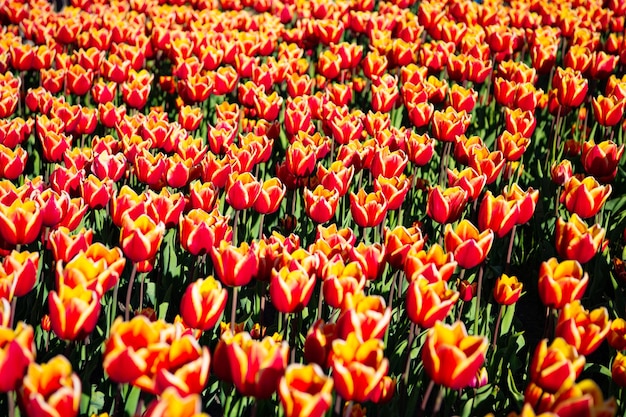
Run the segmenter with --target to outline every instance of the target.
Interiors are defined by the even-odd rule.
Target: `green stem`
[[[131,274],[127,291],[125,309],[125,320],[128,321],[130,316],[130,302],[132,294],[132,290],[134,283],[137,271],[137,268],[136,263],[133,263],[133,268]]]
[[[238,291],[239,287],[235,286],[234,288],[233,286],[233,296],[231,310],[231,330],[234,335],[235,331],[235,325],[236,313],[238,297]]]
[[[476,295],[476,306],[475,311],[474,326],[473,331],[474,335],[478,335],[478,327],[480,311],[481,294],[482,288],[482,283],[484,271],[484,266],[481,264],[478,275],[478,283]]]
[[[499,333],[499,330],[501,322],[505,307],[505,305],[501,305],[500,308],[497,318],[494,331],[492,345],[493,349],[495,350]]]

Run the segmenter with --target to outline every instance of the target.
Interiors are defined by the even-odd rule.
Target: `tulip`
[[[514,201],[517,207],[518,213],[516,224],[521,225],[525,224],[531,219],[534,214],[539,196],[539,191],[535,190],[531,187],[526,191],[522,190],[517,183],[513,183],[510,189],[508,185],[504,187],[502,194],[507,201]]]
[[[406,277],[409,282],[416,280],[421,276],[425,278],[431,283],[439,281],[448,281],[454,272],[457,263],[454,259],[453,254],[449,252],[445,253],[442,247],[434,243],[428,251],[411,247],[408,251],[404,265],[404,269]]]
[[[573,173],[571,162],[566,159],[558,163],[554,163],[551,168],[551,178],[554,183],[560,186],[565,184],[572,177]]]
[[[258,272],[259,262],[255,244],[250,245],[243,241],[239,247],[232,245],[225,241],[221,241],[218,247],[212,248],[211,253],[215,270],[217,277],[224,285],[236,287],[247,285]]]
[[[305,365],[295,363],[288,366],[285,371],[285,375],[280,380],[278,391],[279,395],[286,417],[322,417],[330,407],[332,399],[333,383],[333,379],[325,375],[322,370],[317,364]]]
[[[433,135],[436,139],[447,142],[453,142],[457,136],[464,134],[469,126],[471,115],[463,111],[458,112],[451,107],[447,107],[444,112],[436,111],[433,116]]]
[[[205,413],[201,413],[202,403],[200,394],[193,394],[181,395],[175,388],[169,387],[158,398],[151,401],[142,417],[166,417],[175,415],[179,417],[210,417]]]
[[[622,354],[621,352],[617,352],[616,356],[611,367],[611,372],[612,380],[621,387],[626,387],[626,355]]]
[[[588,89],[588,80],[584,78],[581,72],[569,68],[563,69],[561,67],[557,67],[557,71],[554,75],[552,84],[557,91],[558,102],[562,105],[569,107],[578,107],[586,97]]]
[[[503,274],[496,279],[493,291],[494,298],[499,305],[511,305],[517,302],[521,294],[523,286],[515,276],[510,276]]]
[[[20,147],[13,149],[7,147],[0,143],[0,178],[15,180],[24,172],[28,155],[24,149]]]
[[[601,186],[594,177],[585,177],[581,182],[577,177],[573,176],[565,184],[565,189],[561,195],[560,201],[565,203],[566,208],[572,213],[576,214],[582,218],[589,218],[595,216],[602,207],[610,195],[612,190],[611,185]]]
[[[405,152],[400,149],[395,151],[392,151],[386,146],[374,153],[370,169],[373,176],[375,178],[382,176],[386,178],[390,178],[400,176],[404,170],[408,162],[408,158]]]
[[[434,140],[426,134],[422,135],[419,135],[412,131],[411,132],[406,142],[408,158],[411,162],[419,166],[423,166],[429,163],[434,153]]]
[[[461,389],[469,386],[485,360],[488,343],[487,338],[480,336],[468,336],[465,326],[462,322],[458,321],[451,325],[447,325],[438,321],[428,332],[422,354],[422,359],[427,373],[434,382],[452,389]]]
[[[407,292],[406,307],[407,314],[412,322],[423,328],[430,328],[434,326],[436,321],[443,321],[447,316],[458,299],[460,294],[457,292],[449,289],[446,281],[429,282],[426,278],[418,276],[415,280],[410,282]]]
[[[256,211],[263,214],[269,214],[277,211],[278,210],[286,192],[286,186],[277,178],[273,178],[263,182],[258,198],[254,202],[253,206]]]
[[[418,224],[417,223],[412,226],[413,227],[407,228],[401,225],[393,229],[384,228],[384,238],[385,250],[387,254],[387,260],[391,266],[397,269],[403,268],[407,255],[410,249],[421,250],[424,245],[425,240]]]
[[[532,135],[536,127],[536,119],[532,111],[523,111],[520,109],[513,109],[505,108],[505,122],[507,131],[513,134],[520,133],[523,137],[530,138]]]
[[[547,338],[542,340],[535,350],[530,367],[530,379],[539,387],[549,393],[554,394],[568,389],[574,385],[575,381],[581,373],[585,363],[585,357],[579,354],[575,348],[567,343],[563,338],[557,337],[552,342],[549,347]]]
[[[612,182],[617,173],[617,167],[624,151],[624,145],[617,146],[613,141],[607,140],[597,144],[592,140],[583,143],[583,148],[581,157],[581,161],[585,172],[596,177],[599,180],[605,183]]]
[[[557,415],[561,417],[574,417],[583,414],[601,416],[616,416],[617,406],[615,399],[611,398],[605,401],[600,387],[591,379],[586,379],[579,382],[569,389],[556,396],[554,405],[552,407],[552,411]]]
[[[494,232],[490,229],[485,230],[480,233],[476,227],[468,220],[464,218],[457,226],[454,230],[451,225],[447,223],[444,234],[444,240],[446,251],[453,252],[454,258],[462,268],[472,268],[482,263],[490,251],[494,236]]]
[[[519,212],[519,208],[515,200],[511,201],[507,200],[502,194],[494,198],[490,191],[487,191],[480,205],[478,216],[478,225],[481,230],[491,229],[497,236],[501,238],[508,234],[514,226],[518,223]]]
[[[32,243],[38,236],[42,226],[43,218],[39,204],[33,201],[24,201],[17,199],[9,205],[0,203],[0,235],[8,245],[13,246]]]
[[[626,100],[611,96],[608,97],[600,95],[600,96],[592,98],[592,106],[594,117],[599,124],[603,126],[613,126],[619,123],[623,117]]]
[[[387,201],[383,193],[381,192],[366,193],[365,189],[360,189],[357,194],[350,193],[350,208],[352,216],[356,224],[363,228],[368,227],[374,227],[379,225],[384,219],[386,215],[388,207]]]
[[[243,395],[263,399],[269,398],[277,389],[280,381],[284,374],[287,366],[289,350],[287,342],[278,342],[271,337],[267,336],[261,340],[253,340],[248,332],[242,332],[226,338],[222,337],[214,354],[216,362],[218,355],[217,348],[223,349],[225,362],[219,365],[233,382],[238,391]]]
[[[557,323],[555,336],[564,338],[570,344],[576,348],[581,355],[588,355],[595,351],[603,341],[609,332],[611,323],[608,317],[608,310],[605,308],[598,308],[592,311],[585,310],[579,300],[577,300],[565,305],[560,312]]]
[[[35,252],[21,251],[23,252],[12,251],[9,255],[5,257],[2,266],[6,275],[12,274],[15,282],[14,292],[14,296],[21,297],[29,293],[34,287],[37,282],[39,261],[39,253]]]
[[[345,340],[350,333],[354,333],[359,340],[363,342],[373,338],[383,339],[389,325],[391,317],[391,308],[387,307],[384,299],[380,296],[366,296],[360,293],[355,295],[347,293],[342,312],[337,320],[336,336]]]
[[[346,194],[352,181],[355,171],[354,166],[347,167],[339,161],[336,161],[331,164],[327,170],[322,164],[318,164],[317,174],[317,178],[323,187],[328,190],[334,190],[338,192],[341,197]]]
[[[367,245],[362,241],[360,244],[351,248],[349,256],[350,260],[358,262],[367,280],[376,280],[382,275],[386,260],[386,252],[385,247],[378,243]]]
[[[589,277],[583,270],[579,262],[574,260],[569,260],[559,263],[556,258],[552,258],[541,264],[540,268],[538,286],[539,284],[539,294],[543,304],[549,307],[560,309],[568,303],[581,299],[586,289]]]
[[[35,358],[34,331],[32,327],[21,322],[18,322],[14,330],[4,325],[0,326],[0,371],[3,377],[0,381],[0,392],[8,392],[16,389],[21,382],[30,363],[34,362]],[[8,314],[3,314],[6,319],[7,325],[11,313],[8,301],[3,303],[4,309],[8,309]]]
[[[19,400],[27,415],[65,416],[70,417],[78,415],[81,396],[81,381],[78,375],[72,371],[72,367],[68,359],[61,355],[57,355],[42,365],[34,363],[30,364],[18,393]]]
[[[317,223],[325,223],[334,217],[337,207],[340,195],[338,191],[334,189],[326,189],[323,185],[319,184],[312,192],[307,188],[304,189],[304,195],[305,211],[310,218]]]
[[[189,285],[182,297],[180,307],[181,315],[185,324],[191,327],[205,331],[211,330],[220,319],[225,309],[228,296],[227,291],[221,287],[221,283],[210,276],[205,279],[200,279]]]
[[[316,280],[314,274],[311,274],[295,262],[291,262],[290,265],[281,267],[278,271],[272,268],[269,290],[272,303],[280,313],[291,313],[300,311],[306,307],[313,293]]]
[[[607,341],[611,347],[617,350],[626,350],[626,321],[622,318],[617,318],[611,322],[609,331],[607,335]]]
[[[346,264],[337,254],[333,259],[329,260],[323,269],[323,277],[322,288],[325,302],[333,308],[342,308],[346,300],[347,293],[354,295],[362,291],[366,283],[365,276],[358,262],[350,262]]]
[[[315,363],[326,369],[330,366],[330,362],[332,349],[332,343],[336,338],[336,323],[326,323],[321,319],[319,319],[310,327],[305,338],[304,349],[304,357],[307,363]]]
[[[461,215],[468,201],[468,194],[464,189],[458,186],[446,188],[443,192],[440,186],[436,186],[429,190],[427,204],[427,215],[437,222],[443,224],[451,223],[457,220]]]
[[[351,332],[346,340],[340,339],[334,340],[332,346],[332,359],[333,377],[337,393],[346,401],[364,402],[379,395],[380,383],[388,371],[389,361],[384,357],[382,340],[376,339],[371,339],[363,343]]]
[[[462,188],[467,194],[468,201],[475,201],[479,196],[485,186],[487,177],[483,174],[479,174],[472,168],[468,167],[459,172],[456,168],[453,170],[447,169],[448,182],[451,188],[456,187]]]
[[[59,288],[63,286],[74,288],[78,286],[82,286],[87,290],[95,291],[100,298],[106,292],[113,288],[117,284],[125,266],[126,260],[122,255],[122,251],[118,248],[109,249],[100,243],[90,244],[90,245],[69,261],[65,262],[61,260],[57,263],[56,273],[57,285]]]
[[[154,259],[163,239],[165,230],[165,226],[163,222],[155,223],[147,214],[142,214],[136,219],[132,219],[130,215],[126,214],[123,218],[123,222],[120,236],[120,245],[126,257],[136,264]]]
[[[57,291],[50,291],[48,300],[51,324],[52,329],[59,338],[72,341],[84,339],[94,330],[98,320],[101,306],[100,297],[96,291],[90,290],[81,285],[72,288],[61,282],[61,285],[57,287]]]
[[[605,230],[598,223],[590,228],[583,222],[577,214],[573,214],[567,223],[560,218],[557,219],[556,230],[556,248],[557,252],[561,258],[576,260],[581,263],[585,263],[591,260],[595,255],[602,244],[605,234]]]

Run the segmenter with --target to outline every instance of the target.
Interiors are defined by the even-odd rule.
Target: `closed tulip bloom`
[[[0,203],[0,235],[7,245],[13,246],[25,244],[29,244],[36,240],[41,230],[43,217],[39,205],[33,201],[27,201],[23,202],[21,199],[17,199],[8,205]]]
[[[386,215],[388,206],[385,196],[380,192],[367,193],[364,189],[360,188],[357,194],[350,193],[350,207],[352,216],[356,224],[363,228],[368,227],[374,227],[379,225],[384,219]]]
[[[600,210],[610,195],[612,190],[611,185],[601,186],[594,177],[586,177],[580,180],[575,176],[573,176],[565,183],[565,188],[560,198],[561,203],[564,203],[568,211],[576,214],[584,219],[595,216]]]
[[[278,391],[282,406],[286,417],[322,417],[330,407],[332,401],[333,379],[325,375],[319,365],[315,364],[306,365],[294,363],[288,366],[283,377],[280,380]]]
[[[522,293],[523,284],[519,282],[516,276],[510,276],[503,274],[497,278],[494,286],[493,293],[494,298],[499,305],[510,305],[516,303]]]
[[[520,133],[511,133],[508,131],[504,131],[497,139],[497,150],[499,150],[507,161],[518,161],[523,155],[530,143],[530,139],[524,136]]]
[[[428,332],[422,352],[422,359],[427,373],[434,382],[452,389],[462,389],[469,386],[483,364],[488,346],[488,340],[481,336],[469,336],[463,323],[459,321],[450,326],[437,321]]]
[[[61,261],[57,263],[56,273],[57,287],[64,285],[74,288],[81,285],[86,289],[96,291],[99,297],[114,287],[118,282],[119,278],[123,271],[126,261],[120,248],[109,249],[100,243],[91,244],[90,246],[67,262]]]
[[[607,97],[602,95],[592,98],[592,107],[594,116],[597,122],[603,126],[614,126],[620,122],[624,114],[624,109],[626,104],[626,100],[623,98],[619,99],[615,96],[611,96]]]
[[[157,224],[147,214],[142,214],[136,219],[132,219],[129,215],[125,215],[123,219],[123,223],[120,235],[120,245],[126,257],[133,262],[138,263],[151,260],[155,257],[163,239],[165,229],[165,225],[161,222]]]
[[[337,392],[345,401],[365,402],[376,396],[380,388],[380,383],[387,374],[389,367],[389,361],[384,356],[382,339],[371,339],[363,343],[351,332],[346,340],[340,339],[333,340],[332,351],[332,359],[333,377]]]
[[[280,381],[285,372],[288,361],[289,347],[286,341],[277,342],[274,338],[267,336],[261,340],[253,340],[248,332],[242,332],[235,335],[230,343],[224,345],[228,363],[222,365],[228,365],[230,376],[235,386],[242,395],[263,399],[269,398],[277,389]]]
[[[576,348],[568,344],[563,338],[556,337],[548,347],[548,339],[543,339],[536,348],[530,366],[530,379],[542,389],[549,393],[553,394],[572,387],[582,371],[585,364],[585,357],[581,355],[577,352]]]
[[[340,195],[338,191],[334,189],[327,189],[322,185],[320,184],[312,191],[307,188],[304,189],[304,197],[305,211],[310,218],[317,223],[325,223],[334,217],[337,207]]]
[[[450,142],[454,141],[456,137],[464,134],[469,126],[471,119],[471,115],[464,111],[457,112],[453,107],[447,107],[445,111],[435,111],[432,120],[433,136],[437,139],[446,142]]]
[[[494,237],[494,233],[490,228],[479,233],[478,229],[468,220],[464,218],[457,226],[454,230],[451,225],[447,223],[444,234],[444,240],[446,251],[453,252],[454,258],[460,267],[465,268],[472,268],[483,262],[490,250]]]
[[[7,256],[5,258],[2,264],[5,275],[13,274],[13,280],[16,281],[14,291],[14,296],[21,297],[27,294],[33,289],[37,282],[39,261],[39,253],[26,251],[18,252],[14,250]]]
[[[586,310],[578,300],[565,305],[561,310],[558,318],[555,336],[564,338],[567,342],[576,348],[581,355],[588,355],[594,352],[605,339],[610,329],[611,322],[609,319],[608,310],[603,307],[595,309],[591,311]]]
[[[428,194],[427,209],[427,215],[437,222],[443,224],[451,223],[457,220],[461,215],[468,201],[468,195],[466,191],[460,187],[456,186],[447,188],[443,191],[439,185],[430,189]]]
[[[626,350],[626,321],[622,318],[617,318],[611,322],[609,331],[607,335],[607,341],[611,347],[617,350]]]
[[[205,331],[211,330],[220,319],[226,306],[228,295],[226,289],[222,288],[221,283],[210,276],[204,279],[199,279],[188,286],[181,300],[180,311],[184,322],[187,326]]]
[[[16,389],[21,382],[30,363],[34,362],[35,358],[34,331],[31,325],[27,325],[20,321],[14,329],[4,325],[0,326],[0,372],[3,376],[0,380],[0,392],[8,392]],[[5,307],[8,306],[7,323],[11,312],[8,300]]]
[[[552,258],[547,261],[543,262],[540,267],[538,284],[540,297],[544,305],[553,308],[561,309],[567,304],[582,298],[586,289],[589,278],[586,272],[584,272],[579,262],[574,260],[567,260],[559,263],[556,258]]]
[[[416,280],[421,276],[425,278],[432,283],[439,281],[448,281],[456,269],[457,264],[451,252],[444,252],[443,248],[438,244],[433,244],[428,251],[421,249],[411,248],[407,254],[406,260],[404,264],[404,269],[406,277],[409,282]]]
[[[46,363],[40,365],[35,363],[30,364],[18,393],[19,400],[27,415],[36,416],[72,417],[78,415],[81,396],[81,381],[78,375],[72,371],[71,363],[63,355],[57,355]]]
[[[221,242],[214,240],[215,233],[212,229],[216,223],[216,217],[199,208],[190,210],[187,214],[181,216],[179,224],[179,238],[182,247],[194,256],[202,255],[210,252],[210,251]]]
[[[374,153],[370,168],[372,174],[374,178],[381,176],[388,178],[399,176],[402,174],[408,162],[408,157],[406,153],[400,149],[393,151],[390,150],[388,146],[386,146]]]
[[[518,214],[516,224],[521,225],[525,224],[531,219],[534,214],[539,196],[539,191],[530,187],[525,191],[521,189],[517,183],[513,183],[511,187],[507,186],[504,187],[502,194],[507,201],[515,201],[518,210]]]
[[[566,159],[558,163],[554,163],[551,168],[551,178],[554,183],[558,185],[563,185],[572,177],[573,173],[571,162]]]
[[[277,178],[272,178],[266,181],[263,181],[261,189],[258,197],[253,204],[254,209],[259,213],[264,214],[268,214],[276,212],[278,210],[286,192],[286,186]]]
[[[226,200],[235,210],[244,210],[253,206],[258,197],[261,192],[262,184],[256,180],[254,176],[248,172],[240,173],[233,172],[228,178],[228,181],[226,187]]]
[[[332,343],[336,338],[336,323],[326,323],[321,319],[319,319],[310,327],[305,338],[304,349],[304,357],[307,363],[315,363],[326,369],[330,366],[330,362],[332,349]]]
[[[347,293],[342,312],[337,321],[336,336],[342,339],[346,339],[350,333],[354,333],[359,340],[363,342],[372,338],[383,339],[389,325],[391,317],[391,308],[386,306],[384,298],[372,295],[366,296],[361,293],[353,295]]]
[[[12,149],[7,147],[0,143],[0,178],[12,180],[16,180],[24,171],[26,167],[26,163],[28,156],[27,152],[23,148],[19,147]]]
[[[406,257],[410,249],[421,250],[424,245],[424,237],[418,224],[415,224],[411,227],[407,228],[403,226],[399,226],[393,229],[384,228],[384,242],[387,255],[387,260],[391,266],[398,269],[402,269],[406,259]]]
[[[411,186],[412,178],[407,178],[404,174],[398,177],[387,178],[383,177],[377,177],[374,181],[374,191],[380,191],[384,196],[388,204],[388,210],[396,210],[401,207]]]
[[[613,362],[611,369],[611,373],[612,379],[615,383],[621,387],[626,387],[626,355],[622,354],[621,352],[617,352],[617,354]]]
[[[70,341],[81,340],[88,336],[95,328],[98,320],[101,307],[100,298],[96,291],[90,290],[81,285],[72,288],[62,283],[57,289],[58,291],[49,292],[48,301],[50,312],[51,327],[54,332],[59,338]]]
[[[279,270],[273,269],[271,275],[269,290],[272,303],[279,312],[284,313],[291,313],[300,311],[306,307],[313,293],[315,285],[316,279],[314,274],[310,274],[296,263],[292,261],[289,265],[283,266]]]
[[[508,234],[517,223],[519,212],[519,208],[515,201],[510,201],[501,195],[494,197],[489,190],[487,191],[480,205],[478,216],[478,225],[481,230],[491,229],[497,236],[501,238]]]
[[[207,212],[213,211],[218,195],[218,188],[211,182],[202,182],[197,180],[190,183],[190,189],[189,194],[191,207],[195,209],[201,209]]]
[[[607,183],[613,181],[617,173],[617,168],[624,151],[624,145],[619,146],[611,140],[606,140],[596,144],[593,139],[584,142],[582,151],[581,160],[583,167],[586,173],[595,177],[600,181]]]
[[[556,230],[556,242],[555,244],[557,252],[561,258],[576,260],[581,263],[585,263],[589,261],[593,258],[604,241],[605,231],[599,224],[589,227],[577,214],[573,214],[567,223],[560,218],[557,219]]]
[[[347,293],[355,294],[362,291],[366,282],[365,277],[358,262],[350,262],[346,264],[340,257],[336,256],[324,266],[322,288],[325,302],[333,308],[341,308],[346,299]]]
[[[447,316],[458,299],[460,294],[456,291],[449,289],[446,281],[438,281],[431,284],[425,277],[419,277],[410,283],[407,291],[406,306],[406,310],[410,320],[421,328],[430,328],[434,326],[436,321],[443,321]]]
[[[611,397],[605,401],[601,388],[591,379],[586,379],[577,383],[572,387],[556,396],[555,403],[551,409],[554,413],[560,417],[576,417],[582,415],[601,416],[608,417],[617,415],[617,404],[615,398]]]
[[[217,278],[225,285],[230,286],[240,286],[247,285],[258,272],[259,262],[254,243],[251,245],[243,241],[239,247],[234,246],[227,241],[221,241],[219,247],[212,248],[211,254]]]

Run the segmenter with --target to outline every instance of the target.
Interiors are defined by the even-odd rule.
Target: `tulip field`
[[[0,416],[220,417],[501,416],[609,417],[626,415],[626,172],[623,155],[626,136],[626,1],[622,0],[110,0],[0,0]]]

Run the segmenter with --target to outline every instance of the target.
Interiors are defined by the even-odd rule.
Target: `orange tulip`
[[[4,325],[0,326],[0,371],[3,377],[0,380],[0,392],[8,392],[16,389],[21,382],[30,363],[34,362],[35,358],[34,331],[32,327],[21,322],[18,322],[14,330]],[[9,302],[3,302],[4,306],[3,315],[6,319],[7,325],[11,314]]]
[[[350,193],[350,208],[352,216],[356,224],[363,228],[368,227],[374,227],[382,223],[387,213],[388,205],[387,201],[383,193],[379,191],[368,194],[362,187],[357,194]]]
[[[72,367],[68,359],[61,355],[57,355],[42,365],[34,363],[30,364],[18,393],[18,397],[21,405],[27,414],[35,416],[43,415],[72,417],[78,415],[81,396],[81,381],[78,375],[72,371]]]
[[[585,263],[591,260],[598,251],[604,241],[605,231],[599,224],[589,227],[577,214],[573,214],[567,223],[560,218],[557,219],[556,230],[556,242],[555,244],[557,252],[561,258],[576,260],[581,263]]]
[[[592,103],[593,114],[596,120],[601,126],[613,126],[619,123],[623,116],[626,103],[625,98],[619,99],[615,96],[611,96],[607,97],[600,94],[597,98],[593,96]]]
[[[443,191],[439,185],[429,189],[427,204],[427,215],[437,222],[443,224],[451,223],[457,220],[461,215],[468,201],[468,194],[464,189],[458,186],[447,188]]]
[[[165,226],[163,222],[155,223],[147,214],[142,214],[136,219],[132,219],[130,215],[126,214],[123,218],[123,222],[120,237],[120,245],[126,257],[135,263],[145,262],[154,259],[163,239],[165,230]]]
[[[576,417],[581,415],[603,416],[607,417],[616,415],[617,411],[617,406],[615,398],[605,400],[599,386],[592,379],[586,379],[579,382],[569,389],[556,396],[554,404],[551,409],[554,413],[560,417]]]
[[[50,312],[51,328],[59,338],[72,341],[84,339],[94,330],[98,320],[101,307],[100,298],[96,291],[86,289],[83,285],[79,285],[73,288],[66,286],[61,280],[61,284],[57,287],[57,291],[50,291],[48,301]]]
[[[410,249],[421,250],[424,245],[425,238],[423,236],[418,223],[409,228],[403,226],[399,226],[393,229],[384,228],[384,238],[385,250],[387,254],[387,260],[392,267],[399,269],[403,268],[407,255]]]
[[[604,307],[595,309],[591,311],[586,310],[578,300],[576,300],[564,306],[560,312],[557,323],[555,336],[564,338],[570,344],[576,348],[581,355],[588,355],[595,351],[604,340],[609,332],[611,323],[608,317],[608,310]]]
[[[447,285],[446,281],[429,282],[426,278],[419,276],[415,280],[410,282],[407,292],[406,305],[406,311],[411,321],[416,324],[421,328],[430,328],[434,326],[436,321],[443,321],[447,316],[458,299],[460,294],[456,291],[450,290]]]
[[[4,259],[2,266],[6,275],[13,274],[13,280],[15,281],[14,296],[21,297],[29,293],[34,287],[37,282],[39,261],[39,253],[26,251],[18,252],[14,250],[9,253]]]
[[[493,291],[494,298],[499,305],[510,305],[516,303],[521,294],[523,286],[515,276],[510,276],[503,274],[496,279]]]
[[[274,338],[267,336],[260,340],[253,340],[248,332],[240,332],[233,336],[226,337],[222,336],[215,353],[216,358],[218,355],[217,350],[222,343],[222,349],[226,352],[225,363],[221,363],[220,367],[225,368],[227,374],[241,394],[247,396],[252,396],[258,399],[269,398],[276,390],[285,372],[288,361],[289,347],[286,341],[278,342]]]
[[[617,318],[611,322],[609,331],[607,335],[607,341],[611,347],[617,350],[626,350],[626,321],[622,318]]]
[[[250,245],[243,241],[239,247],[234,246],[227,241],[221,241],[218,247],[212,248],[211,254],[215,270],[217,277],[224,285],[237,287],[247,285],[258,272],[259,261],[256,252],[256,248],[255,244]]]
[[[360,244],[351,248],[349,258],[351,261],[355,261],[359,263],[364,274],[367,280],[375,280],[379,278],[383,272],[386,261],[386,251],[384,246],[379,243],[375,243],[367,246],[363,241]]]
[[[621,352],[617,352],[617,354],[613,362],[611,369],[611,373],[612,379],[615,383],[621,387],[626,387],[626,355],[622,354]]]
[[[201,395],[197,394],[192,394],[182,395],[174,388],[168,386],[160,396],[149,403],[147,409],[142,415],[144,417],[166,417],[174,415],[181,417],[210,417],[205,413],[201,413],[202,405]]]
[[[43,216],[39,204],[33,201],[24,201],[17,199],[8,205],[0,203],[0,235],[7,245],[13,246],[32,243],[38,237],[42,227]]]
[[[332,401],[333,379],[325,375],[322,370],[317,364],[305,365],[295,363],[288,366],[285,371],[285,375],[280,380],[278,391],[279,395],[286,417],[322,417],[330,407]]]
[[[325,302],[333,308],[342,308],[346,299],[346,295],[349,293],[354,295],[362,291],[366,283],[365,276],[358,262],[350,262],[346,264],[340,257],[336,255],[323,267],[323,277],[322,288]]]
[[[448,281],[454,272],[457,264],[451,252],[445,253],[442,247],[437,244],[433,244],[428,251],[411,247],[408,251],[404,265],[404,269],[406,277],[409,282],[416,280],[421,276],[425,278],[432,283],[439,281]]]
[[[549,393],[554,394],[568,389],[574,385],[575,381],[581,373],[585,363],[585,357],[579,354],[574,347],[568,344],[563,338],[557,337],[552,342],[549,347],[547,338],[542,340],[535,350],[530,367],[530,379],[540,388]]]
[[[491,229],[497,236],[501,238],[508,234],[514,226],[518,223],[519,212],[519,208],[515,200],[509,201],[502,195],[495,197],[487,190],[480,205],[478,216],[478,225],[481,230]]]
[[[346,339],[350,333],[354,333],[361,342],[374,338],[383,339],[389,325],[391,317],[391,308],[387,307],[383,298],[379,296],[366,296],[361,293],[354,295],[348,293],[343,306],[343,310],[337,321],[336,336],[342,339]]]
[[[334,217],[337,207],[340,195],[338,191],[334,189],[328,189],[320,184],[312,191],[307,188],[304,189],[304,195],[305,211],[310,218],[317,223],[325,223]]]
[[[444,239],[446,251],[453,252],[454,258],[462,268],[472,268],[483,262],[490,250],[494,237],[494,233],[490,228],[480,233],[476,227],[468,220],[464,218],[453,231],[452,225],[447,223],[444,234]]]
[[[611,185],[601,186],[594,177],[586,177],[580,180],[575,176],[572,176],[565,184],[565,188],[560,198],[561,203],[565,203],[566,208],[572,213],[576,214],[582,218],[589,218],[595,216],[600,210],[610,195],[612,190]]]
[[[336,323],[326,323],[321,319],[319,319],[310,327],[305,338],[304,351],[304,358],[309,363],[315,363],[326,369],[330,366],[330,362],[332,349],[332,343],[336,338]]]
[[[272,302],[278,311],[284,313],[291,313],[300,311],[306,307],[313,293],[316,281],[315,274],[311,274],[302,267],[299,266],[297,262],[293,261],[290,264],[282,267],[278,271],[272,268],[269,290]]]
[[[469,386],[483,364],[488,345],[487,338],[480,336],[468,336],[465,326],[462,322],[458,321],[451,325],[447,325],[438,321],[428,332],[422,354],[422,359],[427,373],[434,382],[452,389],[461,389]]]
[[[180,311],[184,322],[187,326],[206,331],[212,329],[221,317],[226,306],[228,295],[226,290],[222,288],[221,283],[210,276],[204,279],[199,279],[188,286],[181,300],[180,307]]]
[[[466,191],[468,201],[475,201],[481,193],[486,183],[487,177],[483,174],[478,174],[472,167],[467,167],[459,172],[455,167],[454,171],[447,168],[447,176],[450,187],[459,187]]]
[[[624,151],[624,145],[619,146],[611,140],[607,140],[597,144],[592,140],[583,143],[583,148],[581,157],[581,161],[585,172],[596,177],[599,180],[605,183],[612,182],[617,173],[617,167]]]
[[[340,339],[334,340],[332,346],[332,359],[333,377],[337,393],[346,401],[366,402],[379,394],[380,383],[388,371],[389,361],[384,357],[382,340],[376,339],[371,339],[364,342],[359,341],[355,334],[351,333],[346,340]]]
[[[539,284],[539,294],[543,304],[549,307],[560,309],[568,303],[581,299],[586,289],[589,278],[587,273],[583,273],[582,267],[578,261],[572,260],[567,260],[559,263],[556,258],[552,258],[541,264],[540,268],[538,286]]]

